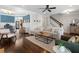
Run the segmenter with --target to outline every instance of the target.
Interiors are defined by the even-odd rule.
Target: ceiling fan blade
[[[56,7],[51,7],[48,9],[56,9]]]
[[[50,12],[52,11],[48,9],[49,13]]]
[[[47,9],[43,10],[43,12],[47,11],[45,10]]]

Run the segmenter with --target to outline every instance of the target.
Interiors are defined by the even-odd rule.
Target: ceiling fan
[[[56,7],[49,7],[49,5],[45,5],[47,6],[44,8],[39,8],[41,9],[45,9],[41,12],[45,12],[46,10],[50,12],[51,12],[51,9],[56,9]]]

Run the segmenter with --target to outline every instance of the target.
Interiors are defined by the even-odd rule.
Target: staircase
[[[60,27],[64,25],[52,16],[50,16],[50,20],[51,19],[59,25]]]

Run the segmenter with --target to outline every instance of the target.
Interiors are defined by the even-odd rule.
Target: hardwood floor
[[[12,43],[11,43],[9,47],[8,45],[4,48],[4,52],[7,53],[24,53],[25,51],[24,47],[23,49],[22,40],[24,39],[17,39],[15,43],[16,44]]]
[[[35,45],[28,41],[25,41],[24,38],[19,38],[21,39],[17,39],[14,45],[12,42],[11,45],[4,48],[4,53],[39,53],[43,52],[43,49]]]
[[[24,37],[27,37],[23,35],[24,36],[19,37],[21,38],[16,39],[16,42],[15,43],[11,42],[10,41],[10,45],[6,45],[3,49],[2,51],[4,51],[1,53],[43,53],[45,51],[43,49],[36,45],[26,39],[26,41]]]
[[[0,53],[4,53],[4,48],[1,48],[0,51]]]

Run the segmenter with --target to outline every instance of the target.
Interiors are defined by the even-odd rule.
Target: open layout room
[[[79,53],[79,5],[0,5],[0,52],[3,53]]]

